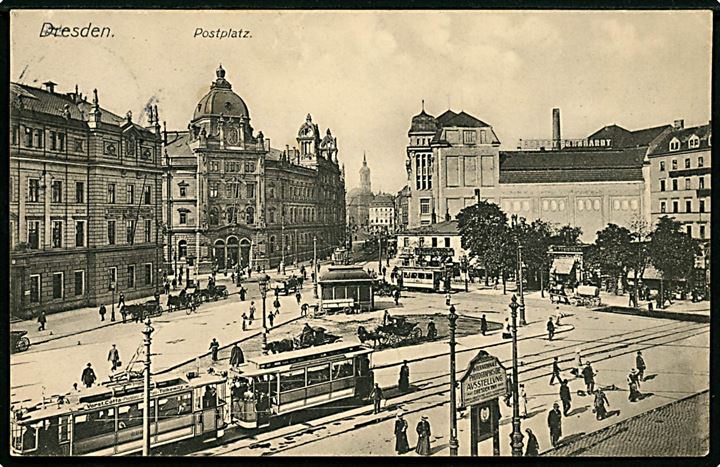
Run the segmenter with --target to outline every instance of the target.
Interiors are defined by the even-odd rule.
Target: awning
[[[575,265],[575,258],[571,257],[560,257],[554,259],[552,264],[551,271],[554,274],[569,275],[573,269]]]
[[[646,280],[662,280],[662,275],[656,268],[651,265],[647,265],[644,270],[641,279]],[[627,277],[629,279],[634,279],[634,270],[630,269],[628,272]]]

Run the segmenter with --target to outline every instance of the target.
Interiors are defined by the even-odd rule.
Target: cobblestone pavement
[[[708,454],[709,448],[709,392],[705,391],[696,395],[669,404],[598,431],[543,454],[545,456],[701,456]]]

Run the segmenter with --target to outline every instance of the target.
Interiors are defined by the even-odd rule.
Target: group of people
[[[90,388],[97,381],[97,377],[91,363],[88,362],[82,372],[80,380],[86,388]],[[108,353],[107,361],[110,362],[110,372],[113,373],[122,365],[119,352],[117,348],[116,344],[112,344],[111,348]],[[75,382],[75,387],[78,385]]]
[[[399,412],[396,417],[394,430],[395,438],[395,449],[398,454],[405,454],[411,450],[408,440],[407,432],[409,425],[402,412]],[[423,456],[429,456],[431,453],[430,445],[431,429],[427,416],[423,415],[416,426],[416,431],[418,438],[415,450],[416,453]]]

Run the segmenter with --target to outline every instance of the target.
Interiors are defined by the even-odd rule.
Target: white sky
[[[363,151],[367,152],[374,190],[397,191],[406,183],[404,165],[408,126],[425,98],[426,110],[436,116],[448,109],[465,111],[492,125],[506,149],[514,149],[518,139],[551,137],[551,108],[560,106],[563,138],[584,137],[605,125],[615,123],[629,129],[660,125],[682,117],[687,125],[706,124],[710,116],[711,12],[495,12],[491,11],[417,12],[266,12],[58,11],[13,11],[11,23],[11,80],[39,86],[48,79],[58,82],[57,92],[71,92],[76,84],[87,96],[97,87],[101,105],[123,116],[130,109],[138,122],[147,101],[154,99],[169,129],[186,129],[197,102],[207,91],[220,61],[234,89],[249,106],[253,127],[263,132],[276,149],[295,144],[296,134],[308,111],[324,133],[328,126],[338,139],[341,161],[345,163],[348,190],[358,185]],[[83,26],[89,24],[112,27],[113,39],[38,38],[44,20],[56,25]],[[192,38],[197,27],[208,29],[250,29],[252,39],[210,39]]]

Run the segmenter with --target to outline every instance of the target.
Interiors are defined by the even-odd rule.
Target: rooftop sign
[[[573,148],[594,148],[592,149],[608,148],[612,147],[612,139],[585,139],[562,139],[558,140],[548,139],[528,139],[526,140],[520,139],[518,145],[519,148],[525,150],[539,150],[543,148],[547,150]]]

